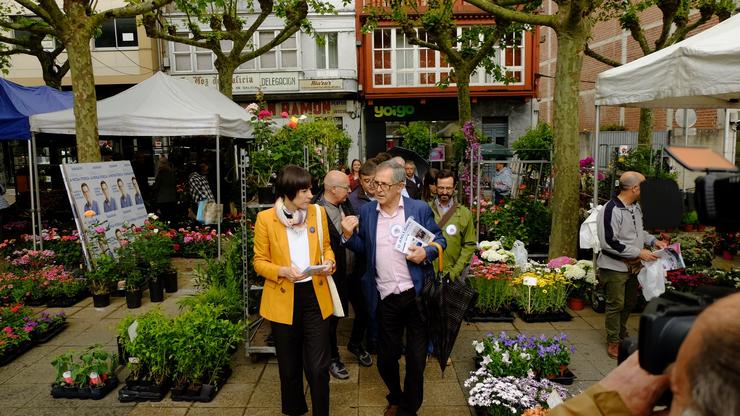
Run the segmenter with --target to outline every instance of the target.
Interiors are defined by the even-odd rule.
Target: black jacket
[[[328,225],[331,248],[335,255],[336,265],[336,270],[333,275],[335,279],[341,279],[352,274],[353,270],[348,270],[348,266],[346,260],[346,248],[342,245],[341,238],[342,231],[340,226],[338,229],[329,218],[327,212]],[[355,212],[348,200],[346,201],[339,206],[346,216],[355,215]],[[329,204],[323,197],[323,192],[322,192],[315,196],[312,202],[321,206],[325,206]]]

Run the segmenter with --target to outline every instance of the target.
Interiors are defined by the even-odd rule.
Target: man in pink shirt
[[[377,314],[379,325],[379,339],[377,364],[379,372],[389,390],[388,401],[385,416],[402,416],[415,415],[423,401],[423,384],[428,342],[428,336],[416,299],[419,295],[426,279],[434,274],[431,262],[439,254],[434,247],[412,247],[407,255],[393,248],[403,230],[406,220],[411,217],[435,235],[434,241],[445,247],[445,241],[429,206],[423,202],[401,197],[401,191],[405,186],[405,168],[392,160],[379,165],[375,173],[376,201],[366,203],[360,210],[359,216],[347,216],[342,220],[343,238],[346,246],[357,253],[366,257],[368,264],[363,280],[368,282],[369,291],[365,293],[370,314]],[[404,331],[406,335],[406,376],[402,390],[400,381],[399,362]]]

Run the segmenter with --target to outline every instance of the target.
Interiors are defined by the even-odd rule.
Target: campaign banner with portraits
[[[123,236],[123,230],[134,225],[142,226],[147,218],[147,213],[142,195],[132,169],[130,161],[113,161],[112,162],[61,164],[61,170],[74,215],[78,231],[83,238],[86,256],[94,256],[104,253],[114,254]]]

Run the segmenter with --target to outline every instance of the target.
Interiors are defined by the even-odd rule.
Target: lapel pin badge
[[[309,233],[314,233],[315,231],[315,227],[311,226],[313,227],[310,227],[309,231],[311,232]]]

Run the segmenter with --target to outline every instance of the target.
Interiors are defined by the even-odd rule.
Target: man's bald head
[[[740,362],[737,358],[738,345],[740,345],[740,292],[717,301],[698,316],[681,347],[671,377],[671,389],[675,395],[671,408],[673,416],[674,406],[676,413],[692,408],[704,416],[740,414]]]
[[[326,190],[329,187],[340,186],[349,184],[349,179],[347,175],[340,171],[336,170],[332,170],[327,173],[324,178],[324,186]]]
[[[346,200],[350,191],[349,178],[347,175],[340,171],[336,170],[332,170],[327,173],[324,178],[324,199],[335,205],[342,203]]]
[[[395,156],[390,160],[400,165],[401,166],[405,166],[405,161],[402,157],[398,156]]]
[[[619,186],[620,190],[619,197],[625,204],[631,204],[637,201],[640,196],[640,185],[645,179],[644,175],[638,172],[632,171],[627,171],[622,174],[619,179]]]
[[[641,173],[633,171],[627,171],[622,174],[619,179],[620,187],[622,190],[631,188],[639,184],[646,179]]]

